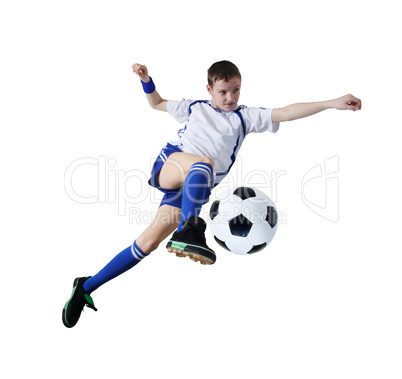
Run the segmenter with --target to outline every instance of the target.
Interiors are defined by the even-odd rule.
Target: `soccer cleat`
[[[67,328],[71,328],[75,326],[78,321],[85,306],[97,311],[97,310],[92,299],[89,295],[84,292],[83,285],[86,280],[91,277],[83,277],[81,278],[75,278],[73,285],[73,290],[72,294],[70,298],[65,305],[62,312],[62,317],[63,323]]]
[[[215,252],[209,248],[206,244],[205,234],[206,224],[204,220],[197,216],[193,216],[183,222],[183,230],[175,232],[166,247],[169,252],[174,253],[179,257],[184,257],[188,256],[193,261],[206,265],[214,264],[216,260]]]

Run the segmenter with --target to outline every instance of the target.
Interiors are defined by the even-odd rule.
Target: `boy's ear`
[[[213,91],[212,93],[212,89],[210,85],[208,83],[207,86],[206,85],[208,93],[211,95],[212,95]]]

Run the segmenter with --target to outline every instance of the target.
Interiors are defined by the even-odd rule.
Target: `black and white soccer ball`
[[[276,232],[278,225],[278,217],[275,205],[269,197],[260,190],[250,187],[238,187],[235,189],[227,190],[221,193],[211,206],[209,223],[210,229],[215,239],[219,245],[236,254],[246,255],[261,251],[264,248],[270,243]]]

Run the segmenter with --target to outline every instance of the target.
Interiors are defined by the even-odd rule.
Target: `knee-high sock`
[[[183,187],[182,201],[181,218],[178,228],[178,232],[183,229],[183,222],[190,217],[199,215],[205,196],[207,188],[209,187],[213,176],[213,168],[209,163],[197,162],[191,166]]]
[[[85,293],[90,294],[99,287],[109,281],[135,266],[138,263],[147,256],[145,255],[138,246],[135,241],[132,246],[130,246],[121,252],[117,255],[101,270],[97,274],[85,281],[83,288],[84,288]]]

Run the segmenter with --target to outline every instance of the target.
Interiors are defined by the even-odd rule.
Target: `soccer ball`
[[[278,218],[275,205],[270,198],[261,191],[250,187],[237,187],[237,189],[227,190],[220,194],[217,199],[211,206],[209,214],[210,218],[209,226],[212,233],[218,244],[233,253],[244,255],[251,254],[260,251],[270,243],[276,232],[278,224]]]

